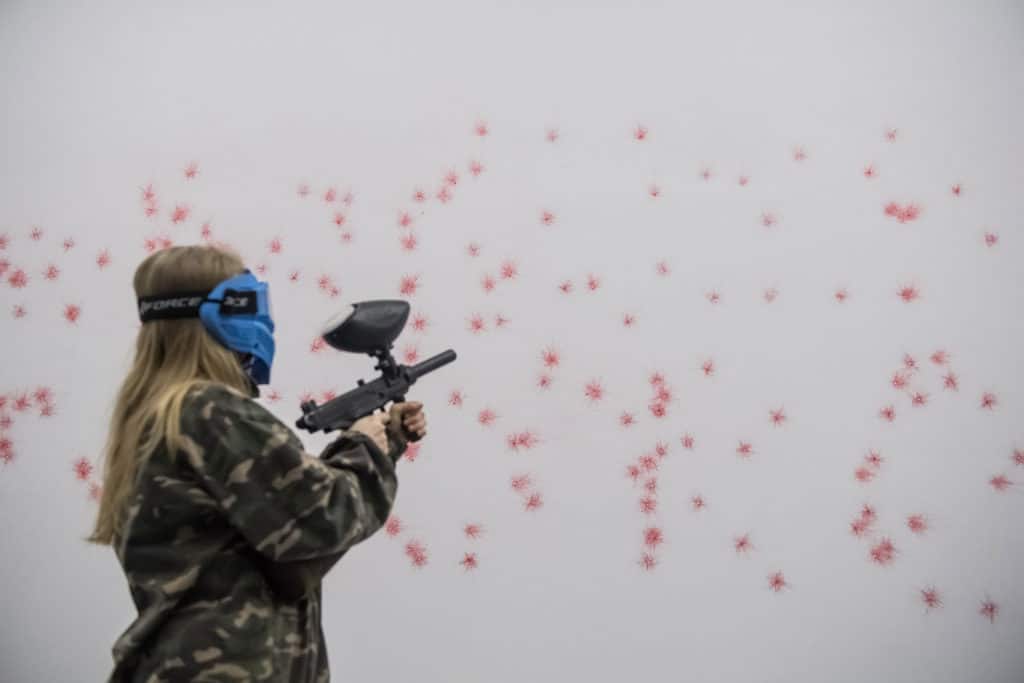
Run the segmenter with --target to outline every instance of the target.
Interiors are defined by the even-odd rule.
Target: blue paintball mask
[[[199,317],[207,331],[222,345],[236,353],[246,373],[254,385],[268,384],[275,348],[273,334],[274,328],[268,283],[259,280],[248,269],[243,273],[221,282],[211,292],[192,292],[172,293],[138,298],[140,320],[144,323],[151,320]]]

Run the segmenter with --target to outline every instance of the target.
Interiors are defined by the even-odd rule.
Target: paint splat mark
[[[171,222],[175,224],[181,223],[188,219],[190,213],[190,209],[187,205],[181,204],[177,204],[174,208],[171,214]]]
[[[920,598],[928,610],[941,608],[943,605],[940,592],[933,586],[929,586],[920,590]]]
[[[387,520],[385,527],[386,534],[391,537],[396,537],[405,529],[402,521],[399,517],[392,515]]]
[[[428,555],[426,547],[419,541],[414,539],[407,542],[405,549],[405,553],[414,567],[420,568],[424,566],[428,563]]]
[[[478,569],[478,563],[477,554],[475,553],[466,552],[459,564],[467,571]]]
[[[870,556],[873,562],[883,566],[891,563],[895,556],[896,550],[891,540],[884,537],[873,546],[870,551]]]
[[[782,571],[779,571],[772,574],[768,577],[769,588],[775,592],[780,592],[788,587],[789,585]]]
[[[1000,474],[990,478],[989,483],[995,491],[1000,492],[1007,490],[1013,483],[1005,474]]]

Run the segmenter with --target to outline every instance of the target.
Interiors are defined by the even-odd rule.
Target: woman
[[[139,615],[113,647],[115,666],[108,682],[261,681],[315,683],[329,682],[328,660],[321,624],[321,579],[347,550],[380,529],[396,498],[396,463],[409,442],[425,436],[426,424],[421,403],[394,404],[389,412],[361,418],[316,457],[307,453],[292,430],[254,400],[260,384],[268,383],[273,356],[273,329],[267,285],[253,278],[236,255],[214,247],[186,246],[161,250],[144,259],[133,279],[142,321],[133,364],[117,395],[105,456],[103,490],[92,542],[112,545],[123,568]]]

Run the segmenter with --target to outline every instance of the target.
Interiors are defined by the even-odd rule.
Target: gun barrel
[[[452,362],[456,359],[456,354],[454,350],[449,349],[408,368],[408,371],[413,381],[424,375]]]

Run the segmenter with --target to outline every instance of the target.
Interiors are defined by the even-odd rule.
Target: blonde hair
[[[189,390],[204,383],[220,383],[249,395],[250,385],[237,357],[208,333],[198,318],[152,320],[141,325],[138,333],[134,361],[116,396],[104,453],[102,492],[94,530],[86,541],[110,546],[123,525],[139,467],[163,440],[173,454],[182,444],[180,426],[182,402]],[[210,246],[175,246],[153,253],[142,261],[135,271],[133,284],[136,297],[179,292],[210,291],[221,281],[243,272],[245,267],[240,257],[226,248]]]

